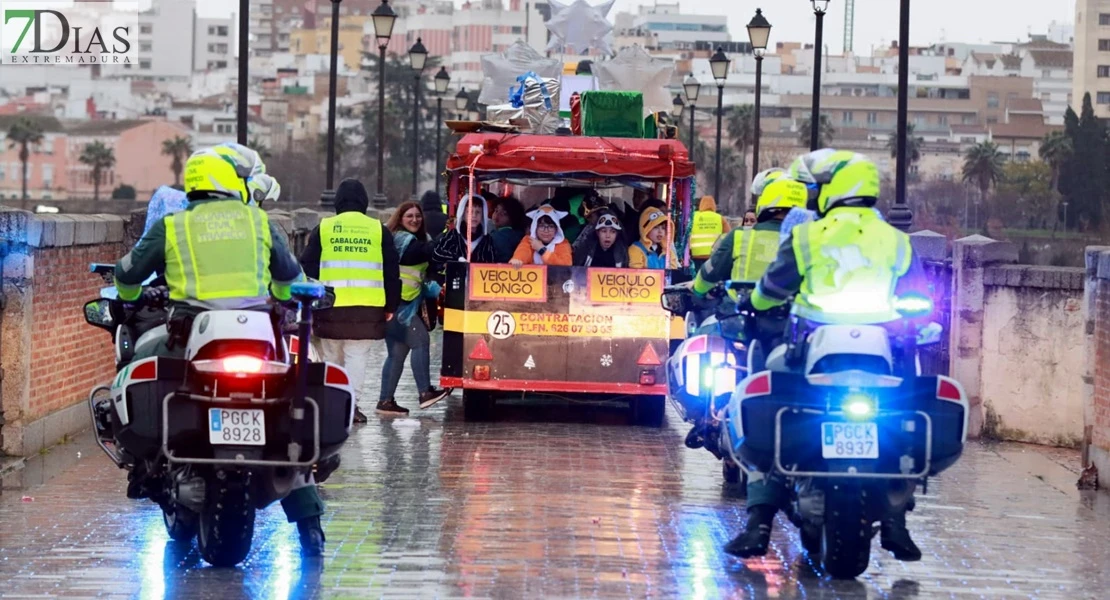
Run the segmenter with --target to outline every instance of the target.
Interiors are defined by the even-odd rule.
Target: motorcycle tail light
[[[243,378],[256,375],[278,375],[285,374],[289,369],[289,365],[280,362],[268,361],[250,355],[233,355],[217,359],[199,360],[192,363],[194,368],[199,372],[210,374],[229,375],[239,378]]]
[[[131,381],[145,381],[157,379],[157,360],[155,359],[138,364],[132,369],[129,377]]]
[[[639,384],[647,386],[656,384],[656,375],[654,370],[641,370],[639,376]]]
[[[748,397],[755,396],[769,395],[771,392],[770,372],[764,372],[752,377],[746,381],[744,389],[744,395]]]
[[[349,378],[345,370],[334,365],[328,365],[325,374],[325,384],[332,385],[350,385]]]
[[[473,369],[473,379],[476,381],[490,381],[490,367],[487,365],[476,365]]]
[[[943,376],[938,376],[938,380],[936,396],[939,399],[955,402],[961,402],[963,398],[963,393],[959,386],[955,381]]]

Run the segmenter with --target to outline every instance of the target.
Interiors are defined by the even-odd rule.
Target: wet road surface
[[[254,551],[239,570],[207,568],[193,548],[168,542],[156,505],[125,499],[125,475],[100,454],[87,436],[28,460],[25,468],[6,474],[0,501],[0,598],[499,598],[935,598],[940,597],[1105,598],[1110,579],[1110,497],[1075,491],[1077,453],[1018,445],[971,445],[960,463],[931,484],[908,522],[926,556],[920,563],[898,563],[875,545],[870,569],[856,582],[833,582],[823,578],[806,557],[795,531],[780,516],[768,557],[743,562],[719,550],[743,523],[743,498],[722,486],[719,464],[708,453],[683,448],[684,426],[672,413],[661,430],[627,426],[624,409],[570,405],[505,407],[496,423],[464,423],[458,399],[403,418],[375,418],[357,430],[343,452],[343,467],[325,484],[327,552],[323,560],[301,560],[295,531],[276,505],[259,514]],[[398,402],[414,408],[412,379],[406,374]],[[366,391],[376,400],[376,382]]]

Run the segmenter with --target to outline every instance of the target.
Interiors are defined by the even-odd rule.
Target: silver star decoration
[[[673,107],[673,100],[667,89],[674,70],[674,63],[654,59],[639,44],[620,50],[612,60],[593,63],[593,71],[597,77],[600,89],[607,91],[626,91],[641,92],[643,96],[644,111],[643,118],[658,112],[669,112]]]
[[[535,72],[540,78],[560,80],[563,70],[563,62],[558,59],[548,59],[524,42],[519,40],[502,53],[484,55],[481,60],[484,79],[478,103],[490,106],[509,103],[510,89],[518,86],[517,78],[529,72]]]
[[[614,27],[606,17],[616,0],[609,0],[595,7],[584,0],[577,0],[569,4],[556,0],[549,0],[552,13],[545,25],[553,35],[546,50],[575,55],[585,55],[592,47],[606,54],[612,53],[607,39]]]

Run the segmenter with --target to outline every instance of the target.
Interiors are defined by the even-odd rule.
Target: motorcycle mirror
[[[323,297],[316,301],[315,300],[314,307],[318,310],[332,308],[334,305],[336,298],[334,288],[325,285],[325,293]]]
[[[108,299],[101,298],[87,302],[84,308],[85,317],[88,324],[111,331],[115,328],[115,320],[112,314],[111,307],[111,301]]]

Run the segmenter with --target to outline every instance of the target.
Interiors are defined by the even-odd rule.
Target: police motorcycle
[[[349,434],[354,414],[353,394],[346,371],[338,365],[309,361],[309,344],[302,344],[296,357],[290,355],[280,333],[280,320],[260,311],[208,311],[197,314],[184,333],[185,359],[156,357],[134,360],[135,353],[167,336],[165,320],[152,315],[165,314],[166,291],[148,286],[137,304],[102,297],[83,306],[87,323],[111,332],[115,342],[118,374],[111,383],[93,388],[88,401],[98,445],[117,466],[128,471],[128,498],[148,498],[161,506],[169,538],[184,542],[196,537],[201,557],[214,566],[229,567],[241,563],[251,548],[256,511],[284,498],[312,475],[321,483],[339,466],[338,452]],[[327,308],[329,302],[324,285],[302,281],[292,286],[293,301],[300,307],[298,338],[309,341],[313,309]],[[93,265],[93,271],[106,276],[106,265]]]
[[[754,283],[727,281],[716,284],[703,298],[694,293],[691,282],[666,287],[661,299],[662,307],[674,316],[684,317],[687,336],[668,360],[666,366],[669,399],[676,412],[692,427],[685,439],[685,445],[692,449],[704,448],[722,462],[722,474],[727,484],[746,484],[746,474],[719,443],[721,416],[739,381],[748,375],[749,350],[760,351],[758,343],[753,343],[757,324],[778,323],[780,332],[785,326],[786,308],[777,308],[756,318],[738,311],[736,298],[730,298],[729,292],[746,296],[754,287]]]
[[[913,490],[950,467],[959,459],[967,436],[968,400],[960,383],[946,376],[921,376],[917,347],[939,342],[941,329],[935,322],[920,328],[913,323],[931,313],[931,300],[917,295],[895,299],[894,308],[905,318],[882,325],[843,325],[818,323],[791,315],[786,343],[771,351],[764,362],[750,361],[748,375],[739,383],[723,414],[720,443],[731,458],[745,468],[786,478],[793,495],[786,514],[799,529],[804,547],[813,555],[819,555],[825,571],[835,578],[854,578],[867,569],[875,523],[894,510],[912,509]]]

